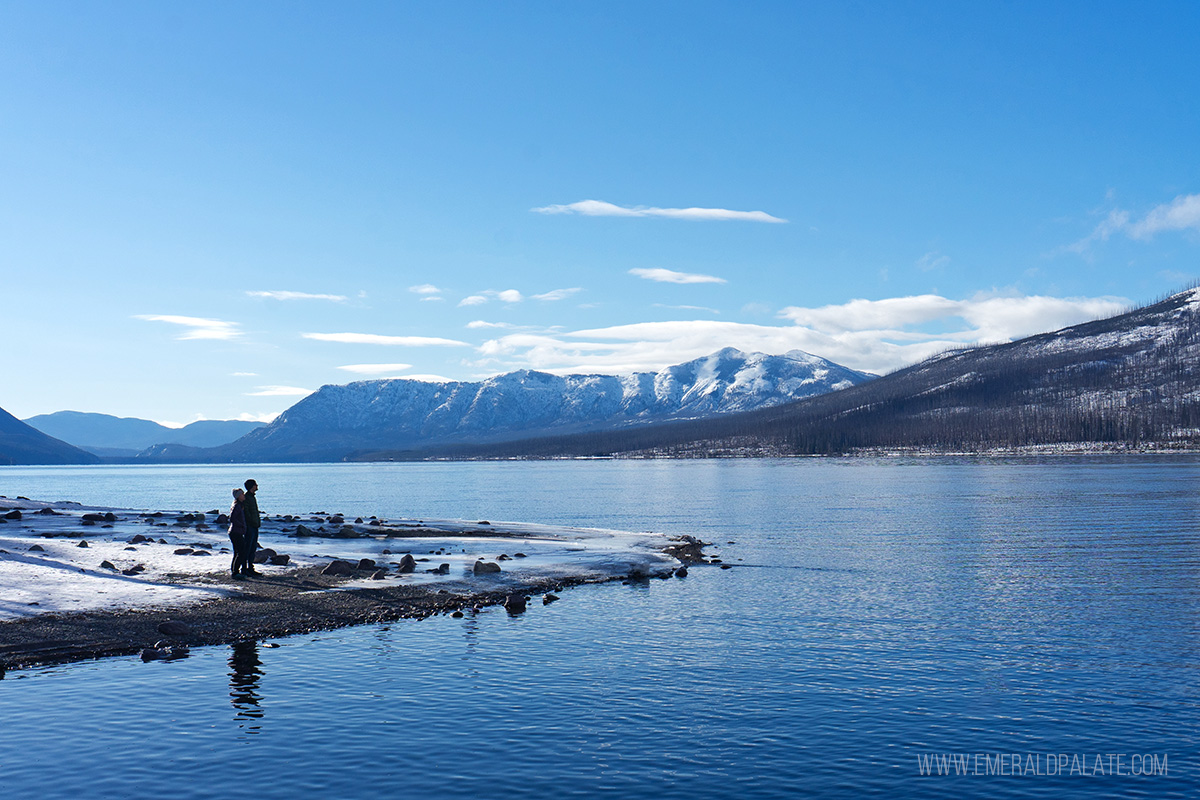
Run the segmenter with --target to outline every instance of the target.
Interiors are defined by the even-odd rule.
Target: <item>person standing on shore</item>
[[[245,544],[246,556],[244,574],[253,575],[259,575],[258,571],[254,569],[254,559],[258,549],[258,534],[261,523],[261,518],[256,497],[258,485],[254,479],[247,479],[244,484],[246,491],[244,512],[246,527],[246,540]]]
[[[237,578],[241,577],[246,563],[246,547],[247,531],[245,511],[245,494],[243,490],[236,487],[233,491],[234,500],[229,513],[229,527],[228,531],[233,551],[231,566],[232,577]]]

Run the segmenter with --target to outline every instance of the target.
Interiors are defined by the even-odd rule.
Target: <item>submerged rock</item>
[[[548,605],[560,599],[558,595],[551,593],[546,593],[542,599],[543,605]]]
[[[675,577],[680,578],[684,578],[689,574],[686,566],[682,566],[674,571]]]
[[[302,524],[297,526],[295,534],[298,537],[312,537],[318,535],[313,530]]]
[[[473,573],[476,575],[500,573],[502,571],[499,564],[490,562],[485,562],[481,560],[477,560],[473,566]]]
[[[22,520],[22,514],[18,509],[14,509],[4,514],[4,519],[11,520]]]
[[[416,564],[415,560],[411,554],[406,554],[400,560],[398,568],[398,572],[402,574],[412,573],[416,569]]]
[[[28,548],[28,552],[45,552],[45,550],[41,545],[35,544]]]
[[[527,607],[527,597],[520,594],[507,595],[504,604],[505,609],[511,613],[520,613],[525,611]]]

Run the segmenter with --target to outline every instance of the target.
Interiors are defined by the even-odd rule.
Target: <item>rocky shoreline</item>
[[[491,606],[504,606],[511,613],[521,613],[533,596],[542,595],[543,603],[554,602],[555,593],[575,584],[602,582],[596,579],[547,580],[494,590],[456,592],[451,589],[411,586],[319,591],[337,585],[317,568],[305,568],[279,576],[265,576],[238,582],[235,595],[184,608],[151,608],[41,615],[0,623],[0,671],[43,665],[141,653],[146,660],[181,654],[186,648],[273,638],[363,624],[384,623],[404,619],[419,619],[439,614],[465,614]]]
[[[23,580],[41,590],[43,602],[28,602],[16,618],[0,619],[0,678],[7,670],[138,653],[146,660],[186,656],[188,648],[274,638],[363,624],[377,624],[444,614],[462,616],[497,606],[512,614],[524,613],[529,603],[551,604],[568,587],[613,581],[634,582],[687,576],[687,565],[706,561],[703,542],[687,536],[671,540],[659,536],[651,548],[619,550],[615,562],[597,531],[562,531],[558,538],[533,526],[419,521],[400,523],[356,519],[352,526],[338,515],[325,515],[319,530],[309,529],[293,516],[268,518],[262,529],[296,548],[339,550],[339,555],[290,558],[269,548],[259,551],[260,575],[235,580],[223,569],[220,527],[212,530],[213,516],[182,512],[100,512],[66,503],[50,504],[0,498],[0,512],[9,524],[0,527],[0,567],[42,569]],[[76,573],[64,587],[88,581],[109,591],[192,591],[190,599],[158,594],[159,601],[132,599],[71,606],[42,585],[48,569],[54,574]],[[529,551],[486,557],[506,540]],[[0,601],[20,595],[20,579],[0,588]],[[580,559],[585,550],[610,559],[600,563]],[[122,557],[147,563],[123,567]],[[65,541],[81,535],[88,525],[89,540]],[[374,558],[356,558],[372,545]],[[537,562],[525,570],[512,564]],[[98,561],[105,553],[118,562]],[[0,604],[11,609],[20,604],[9,601]]]

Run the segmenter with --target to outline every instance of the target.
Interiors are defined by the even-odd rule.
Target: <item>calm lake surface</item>
[[[735,569],[695,568],[687,579],[569,589],[558,603],[513,618],[500,610],[193,651],[184,661],[148,663],[122,658],[10,673],[0,684],[0,797],[346,798],[500,798],[1091,797],[1200,797],[1200,460],[1191,457],[982,460],[761,460],[253,466],[0,468],[0,494],[124,507],[202,510],[226,506],[230,488],[255,476],[263,511],[522,521],[700,535]],[[922,775],[922,757],[965,753],[967,775]]]

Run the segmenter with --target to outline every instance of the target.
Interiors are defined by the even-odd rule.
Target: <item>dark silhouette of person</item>
[[[256,494],[258,486],[254,479],[247,479],[244,484],[246,491],[244,512],[246,527],[246,538],[245,547],[247,554],[246,567],[243,574],[254,575],[260,574],[254,567],[254,559],[258,549],[258,534],[261,523],[261,518],[257,502]]]
[[[260,720],[264,716],[258,691],[260,678],[263,674],[262,663],[259,658],[257,642],[251,640],[233,643],[228,663],[230,668],[229,676],[231,705],[238,711],[234,718]],[[251,726],[250,731],[257,731],[259,726]]]
[[[247,561],[246,555],[247,529],[245,511],[245,494],[243,490],[236,487],[233,491],[234,500],[230,510],[229,517],[230,522],[228,531],[233,551],[231,566],[231,573],[234,578],[240,578],[246,569]]]

